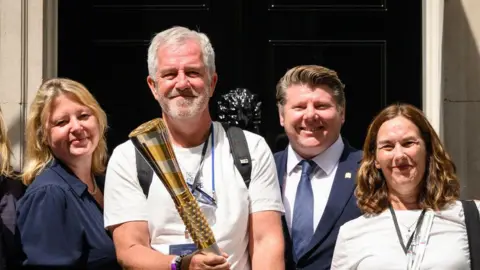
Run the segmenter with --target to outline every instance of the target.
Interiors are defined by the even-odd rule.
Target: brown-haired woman
[[[455,173],[455,167],[436,133],[422,112],[413,106],[404,104],[396,104],[388,107],[379,113],[370,125],[363,149],[364,155],[357,177],[356,195],[358,200],[358,205],[364,215],[347,223],[341,227],[333,258],[332,269],[470,269],[470,255],[462,205],[458,200],[459,194],[459,182]]]

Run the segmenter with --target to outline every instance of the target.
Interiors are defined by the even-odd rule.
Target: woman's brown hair
[[[420,132],[421,136],[425,143],[427,160],[425,174],[422,180],[418,201],[421,208],[427,208],[435,210],[440,210],[447,204],[453,202],[459,198],[460,186],[455,171],[455,165],[446,151],[434,129],[421,111],[412,105],[404,104],[395,104],[387,107],[378,114],[370,125],[363,148],[363,157],[356,180],[357,186],[355,192],[357,199],[358,206],[363,213],[372,214],[377,214],[383,212],[388,206],[388,189],[381,171],[376,168],[375,165],[377,146],[377,138],[378,132],[383,123],[396,117],[401,116],[407,119],[416,125]]]

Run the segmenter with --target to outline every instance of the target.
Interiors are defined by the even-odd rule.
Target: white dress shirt
[[[313,227],[315,231],[324,212],[330,193],[338,166],[338,162],[344,149],[344,144],[340,135],[337,140],[326,150],[312,159],[316,164],[317,166],[310,176],[314,200],[314,208]],[[291,233],[293,211],[296,197],[297,188],[301,178],[301,165],[299,164],[303,159],[293,149],[290,144],[287,149],[288,155],[287,165],[283,187],[283,199],[285,210],[285,216],[288,228]]]

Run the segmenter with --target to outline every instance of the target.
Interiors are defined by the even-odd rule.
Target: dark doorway
[[[180,25],[200,30],[210,37],[216,52],[216,61],[219,80],[210,108],[215,119],[216,101],[219,95],[238,87],[247,88],[259,95],[262,106],[262,120],[261,133],[273,149],[277,135],[282,133],[275,104],[275,84],[288,68],[302,64],[319,64],[336,70],[346,86],[347,107],[345,124],[342,133],[352,145],[358,148],[362,146],[367,127],[375,114],[386,105],[398,101],[408,102],[418,107],[422,106],[421,1],[353,0],[190,0],[89,0],[76,1],[59,1],[59,76],[72,78],[85,84],[94,94],[107,113],[109,122],[108,143],[110,151],[117,145],[126,140],[129,132],[143,122],[159,116],[161,111],[146,85],[147,68],[146,59],[148,43],[155,33],[175,25]]]

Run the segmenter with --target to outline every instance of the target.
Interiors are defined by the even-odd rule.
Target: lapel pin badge
[[[349,178],[351,178],[351,174],[352,173],[349,172],[345,173],[345,178],[351,179]]]

